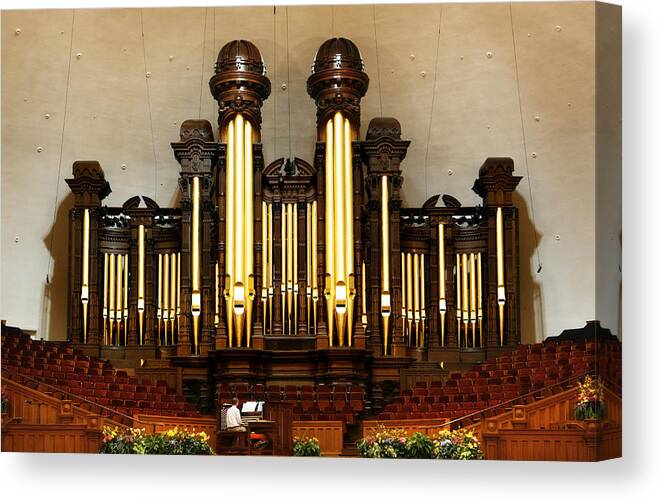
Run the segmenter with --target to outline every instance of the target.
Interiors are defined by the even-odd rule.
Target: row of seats
[[[110,363],[87,356],[63,343],[40,341],[33,340],[19,330],[3,327],[2,340],[2,358],[3,372],[30,386],[63,398],[69,398],[65,392],[79,396],[93,406],[92,410],[119,420],[120,416],[98,406],[108,407],[119,413],[130,416],[137,412],[164,416],[195,417],[200,416],[194,405],[187,403],[183,395],[177,393],[175,389],[168,387],[165,381],[142,377],[129,376],[126,371],[114,369]]]
[[[415,387],[401,391],[376,418],[381,419],[409,419],[438,418],[457,419],[484,409],[504,404],[547,387],[560,392],[559,384],[572,379],[591,371],[597,371],[602,379],[616,392],[621,392],[621,345],[619,341],[593,342],[551,341],[551,342],[520,346],[512,352],[475,365],[469,371],[452,373],[447,381],[417,382]]]

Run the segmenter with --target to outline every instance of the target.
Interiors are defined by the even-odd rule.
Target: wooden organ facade
[[[179,140],[171,145],[180,167],[180,202],[177,208],[163,208],[146,196],[130,198],[120,208],[101,205],[111,189],[97,161],[76,161],[68,183],[76,199],[70,214],[68,340],[90,353],[135,367],[160,359],[183,370],[184,383],[205,380],[207,394],[223,382],[353,382],[376,394],[386,381],[398,385],[402,371],[421,364],[432,372],[476,362],[520,343],[518,214],[511,195],[520,181],[509,158],[486,158],[473,187],[484,203],[468,208],[449,195],[431,197],[421,208],[403,207],[401,194],[405,170],[402,166],[410,141],[402,139],[400,123],[394,118],[374,118],[361,141],[360,100],[368,90],[369,80],[358,48],[349,40],[336,38],[323,42],[316,55],[306,89],[317,106],[317,142],[311,164],[300,158],[277,159],[265,164],[261,141],[261,105],[270,95],[270,83],[258,48],[248,41],[233,41],[221,48],[209,86],[219,106],[217,141],[210,123],[201,119],[182,122]]]

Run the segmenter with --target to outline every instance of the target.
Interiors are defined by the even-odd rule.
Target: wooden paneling
[[[293,433],[294,437],[313,437],[318,439],[321,450],[323,456],[340,456],[343,446],[343,439],[344,423],[341,421],[293,421]]]
[[[98,453],[103,435],[99,426],[90,428],[88,424],[53,424],[49,425],[37,424],[8,424],[2,428],[2,452],[73,453]]]
[[[400,420],[367,420],[363,421],[363,437],[372,434],[382,425],[390,429],[397,428],[403,429],[407,436],[417,432],[430,435],[434,434],[446,424],[447,420],[443,418],[435,418],[433,419],[422,419]]]

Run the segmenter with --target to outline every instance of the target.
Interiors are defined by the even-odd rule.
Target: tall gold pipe
[[[409,345],[412,341],[414,313],[413,290],[413,258],[410,252],[406,256],[407,296],[406,302],[407,308],[407,317],[408,337]]]
[[[312,229],[311,212],[312,203],[307,203],[306,208],[306,301],[307,323],[307,335],[310,335],[310,311],[311,307],[312,285],[311,277],[312,273],[312,255],[313,251],[311,245],[312,237],[311,233]]]
[[[253,205],[253,162],[252,157],[253,139],[252,126],[250,121],[245,121],[245,131],[244,144],[245,148],[244,161],[245,178],[244,182],[245,188],[244,200],[245,212],[245,270],[244,274],[245,284],[247,288],[245,314],[246,332],[246,347],[251,346],[253,300],[255,296],[254,281],[254,271],[253,267],[254,257],[254,228]]]
[[[480,337],[479,335],[480,342],[480,346],[483,346],[482,329],[483,312],[482,307],[482,272],[481,255],[480,251],[477,255],[477,320],[478,318]]]
[[[124,258],[124,267],[123,290],[124,295],[123,298],[123,310],[124,332],[124,344],[127,344],[128,318],[128,280],[129,274],[128,261],[129,255],[125,253]]]
[[[298,249],[299,245],[298,240],[298,216],[297,203],[292,204],[293,210],[292,218],[293,248],[293,288],[294,302],[293,306],[294,328],[293,334],[297,334],[298,316],[299,291],[298,276]]]
[[[445,232],[444,223],[439,223],[438,241],[439,263],[439,304],[440,320],[441,342],[441,346],[445,347],[445,316],[447,309],[446,293],[445,274]]]
[[[83,216],[82,254],[82,275],[81,298],[81,302],[83,306],[83,342],[87,343],[87,325],[88,319],[87,310],[89,299],[89,256],[90,234],[90,220],[89,209],[84,209]]]
[[[316,337],[316,331],[317,327],[316,318],[317,303],[319,294],[318,292],[317,275],[318,271],[317,264],[317,217],[317,202],[315,199],[312,203],[311,227],[312,231],[311,250],[311,259],[312,263],[311,267],[312,285],[312,301],[313,305],[312,320],[314,328],[314,334]]]
[[[163,274],[162,276],[163,262],[163,255],[159,253],[158,256],[158,277],[157,284],[158,292],[157,315],[157,330],[159,342],[161,342],[160,333],[163,314],[162,305],[163,305],[162,296],[162,282]]]
[[[108,253],[104,253],[104,271],[103,294],[103,307],[102,311],[103,321],[103,334],[104,344],[109,344],[108,341],[107,323],[108,321],[108,279],[109,257]]]
[[[263,330],[266,335],[267,331],[267,320],[268,298],[268,236],[267,238],[268,225],[267,202],[262,201],[262,217],[261,222],[262,236],[261,240],[262,244],[262,280],[261,295],[263,315]]]
[[[169,304],[170,294],[170,283],[169,279],[170,275],[170,263],[169,254],[165,253],[163,256],[163,309],[162,313],[164,328],[164,344],[169,344],[168,330],[170,314]]]
[[[267,267],[269,312],[269,333],[272,333],[273,317],[273,298],[274,294],[273,285],[273,226],[272,205],[270,202],[267,207],[268,227],[267,231],[268,247],[268,263]]]
[[[336,112],[333,119],[334,147],[334,173],[333,194],[336,201],[334,209],[335,249],[334,255],[335,261],[334,270],[336,275],[335,282],[335,307],[338,336],[338,345],[345,346],[345,338],[347,306],[347,289],[348,283],[346,269],[346,246],[347,236],[346,232],[345,197],[345,176],[343,130],[343,117],[340,112]]]
[[[121,328],[123,305],[122,306],[123,292],[122,284],[123,272],[123,258],[121,254],[117,254],[115,267],[116,271],[116,311],[117,333],[117,344],[120,345]]]
[[[181,293],[181,254],[179,251],[177,254],[177,265],[176,300],[176,306],[177,328],[177,336],[179,336],[180,330],[180,317],[181,311],[180,307]]]
[[[420,264],[420,258],[418,253],[413,254],[413,301],[414,317],[415,339],[416,346],[419,347],[420,336],[419,334],[420,312],[420,278],[419,274]]]
[[[109,344],[113,344],[113,325],[115,321],[115,255],[110,253],[109,260],[109,288],[109,326],[110,330],[109,335]]]
[[[388,335],[389,335],[388,328],[389,325],[388,318],[391,312],[390,281],[390,239],[389,216],[388,205],[389,207],[389,193],[388,180],[387,176],[381,176],[381,198],[382,246],[381,250],[382,260],[381,272],[382,280],[381,303],[381,315],[383,318],[383,326],[384,330],[382,334],[383,338],[384,354],[387,355]]]
[[[468,278],[468,257],[466,253],[462,253],[462,291],[463,295],[462,300],[462,318],[464,326],[465,345],[468,347],[468,340],[467,335],[469,319],[469,301]]]
[[[335,197],[334,188],[335,184],[334,175],[334,143],[333,120],[329,120],[326,125],[325,172],[325,191],[324,195],[325,205],[325,238],[326,260],[325,259],[327,279],[325,295],[326,297],[329,346],[333,346],[334,332],[335,304],[335,265],[334,261],[335,247],[335,237],[336,233],[335,224],[335,209],[334,205]]]
[[[504,341],[504,307],[506,295],[505,292],[504,265],[504,252],[503,229],[503,217],[502,208],[498,207],[496,211],[496,239],[497,261],[497,299],[499,307],[500,345],[502,345]]]
[[[282,333],[285,334],[288,326],[286,311],[287,285],[287,208],[287,204],[283,203],[281,205],[281,307],[282,329]]]
[[[405,253],[401,251],[401,285],[402,293],[401,291],[402,305],[401,313],[402,319],[402,330],[403,336],[406,336],[406,319],[407,297],[406,269],[406,260]]]
[[[462,310],[462,301],[461,278],[461,259],[460,254],[456,253],[456,278],[455,282],[456,292],[456,303],[457,335],[457,340],[460,346],[461,344],[461,332]]]
[[[367,298],[366,275],[366,267],[364,259],[361,265],[361,322],[365,328],[368,322],[367,317]]]
[[[245,153],[244,146],[245,123],[243,115],[239,113],[234,119],[235,133],[234,137],[235,143],[235,213],[234,228],[235,236],[234,269],[235,273],[234,284],[234,314],[236,333],[236,346],[240,348],[243,344],[244,321],[246,301],[246,289],[247,283],[244,264],[245,246],[245,231],[247,231],[245,217],[245,165],[244,161]]]
[[[226,306],[228,337],[228,344],[231,348],[234,343],[234,314],[233,310],[235,273],[234,266],[234,240],[235,236],[234,227],[234,203],[235,189],[234,176],[235,166],[234,149],[235,143],[234,139],[235,135],[234,119],[228,123],[226,134],[227,139],[226,186],[226,215],[225,266]]]
[[[192,278],[191,313],[194,318],[193,341],[195,355],[198,351],[198,340],[199,336],[198,327],[198,323],[195,317],[199,317],[201,313],[200,265],[200,180],[198,176],[192,178],[192,220],[191,224],[192,230],[192,243],[191,247],[192,261],[192,268],[191,272]]]
[[[143,344],[144,338],[144,322],[145,300],[145,229],[144,225],[138,225],[138,289],[137,308],[139,320],[139,344]]]
[[[420,258],[420,307],[421,313],[420,332],[421,330],[420,339],[420,347],[423,348],[425,344],[425,334],[426,312],[426,306],[425,283],[425,255],[421,253]]]
[[[344,118],[344,164],[345,174],[344,178],[345,182],[344,187],[345,215],[346,241],[346,258],[347,310],[347,345],[352,347],[354,299],[355,295],[354,252],[353,208],[353,179],[352,156],[352,132],[349,120]],[[386,327],[385,332],[389,332]]]
[[[173,345],[175,341],[174,337],[175,329],[174,331],[176,312],[176,302],[177,292],[176,288],[177,276],[177,254],[172,252],[170,259],[170,322],[171,340]]]
[[[216,260],[215,267],[215,296],[214,300],[215,306],[214,322],[214,326],[219,326],[219,278],[220,280],[219,273],[219,264]]]
[[[291,323],[292,315],[293,287],[293,212],[292,214],[293,209],[292,204],[287,204],[286,216],[287,220],[286,234],[287,238],[286,260],[287,266],[287,311],[288,333],[290,336],[292,333]]]
[[[476,294],[476,281],[475,254],[471,252],[469,257],[470,265],[470,319],[472,330],[472,346],[475,347],[476,335],[475,331],[477,324]]]

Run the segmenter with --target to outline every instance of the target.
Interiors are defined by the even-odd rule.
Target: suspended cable
[[[201,75],[200,82],[200,95],[199,102],[198,119],[201,119],[202,100],[203,94],[203,87],[204,75],[205,61],[206,45],[207,23],[208,12],[208,8],[209,7],[205,8],[204,19],[203,39],[202,50]]]
[[[435,60],[434,74],[430,113],[428,130],[424,166],[425,190],[425,199],[428,199],[428,188],[429,184],[427,179],[429,150],[431,135],[433,115],[435,101],[437,74],[438,76],[438,64],[440,44],[442,19],[443,6],[442,3],[439,7],[439,23],[437,40]]]
[[[376,62],[377,70],[378,88],[379,104],[380,116],[383,117],[382,99],[381,82],[381,78],[379,61],[378,44],[377,30],[376,21],[376,7],[377,6],[373,5],[373,20],[374,38],[375,44]]]
[[[57,180],[55,184],[55,191],[49,249],[49,253],[46,277],[46,283],[50,283],[49,275],[52,262],[53,245],[55,233],[55,226],[59,196],[59,188],[62,164],[63,156],[63,146],[65,134],[68,106],[68,101],[70,85],[70,80],[72,56],[72,46],[75,21],[75,8],[72,13],[70,36],[69,51],[64,104],[62,128],[61,130],[60,147],[58,165]]]
[[[144,28],[143,11],[145,9],[140,9],[140,16],[141,32],[143,55],[144,71],[144,75],[146,86],[147,105],[149,118],[154,162],[154,199],[157,199],[158,173],[157,161],[154,132],[153,121],[151,106],[149,79],[147,76],[147,66],[146,49]]]
[[[273,73],[274,71],[273,80],[275,82],[277,82],[277,42],[276,44],[277,37],[276,22],[277,18],[276,7],[275,5],[273,8]],[[273,99],[274,99],[273,114],[273,155],[277,157],[277,151],[276,153],[277,145],[277,124],[276,120],[277,106],[277,92],[274,92]]]
[[[533,231],[535,242],[535,251],[537,259],[537,273],[541,273],[542,266],[539,249],[539,240],[536,228],[535,212],[532,187],[528,158],[527,143],[525,131],[521,97],[519,76],[514,26],[513,25],[513,20],[512,5],[510,1],[509,9],[514,57],[515,66],[516,84],[519,109],[521,130],[524,152],[526,175],[530,200],[531,216],[533,227]]]
[[[291,136],[291,91],[290,70],[289,47],[289,26],[288,11],[288,7],[286,7],[286,40],[287,62],[287,83],[288,109],[289,147],[289,155],[288,159],[292,157]]]

